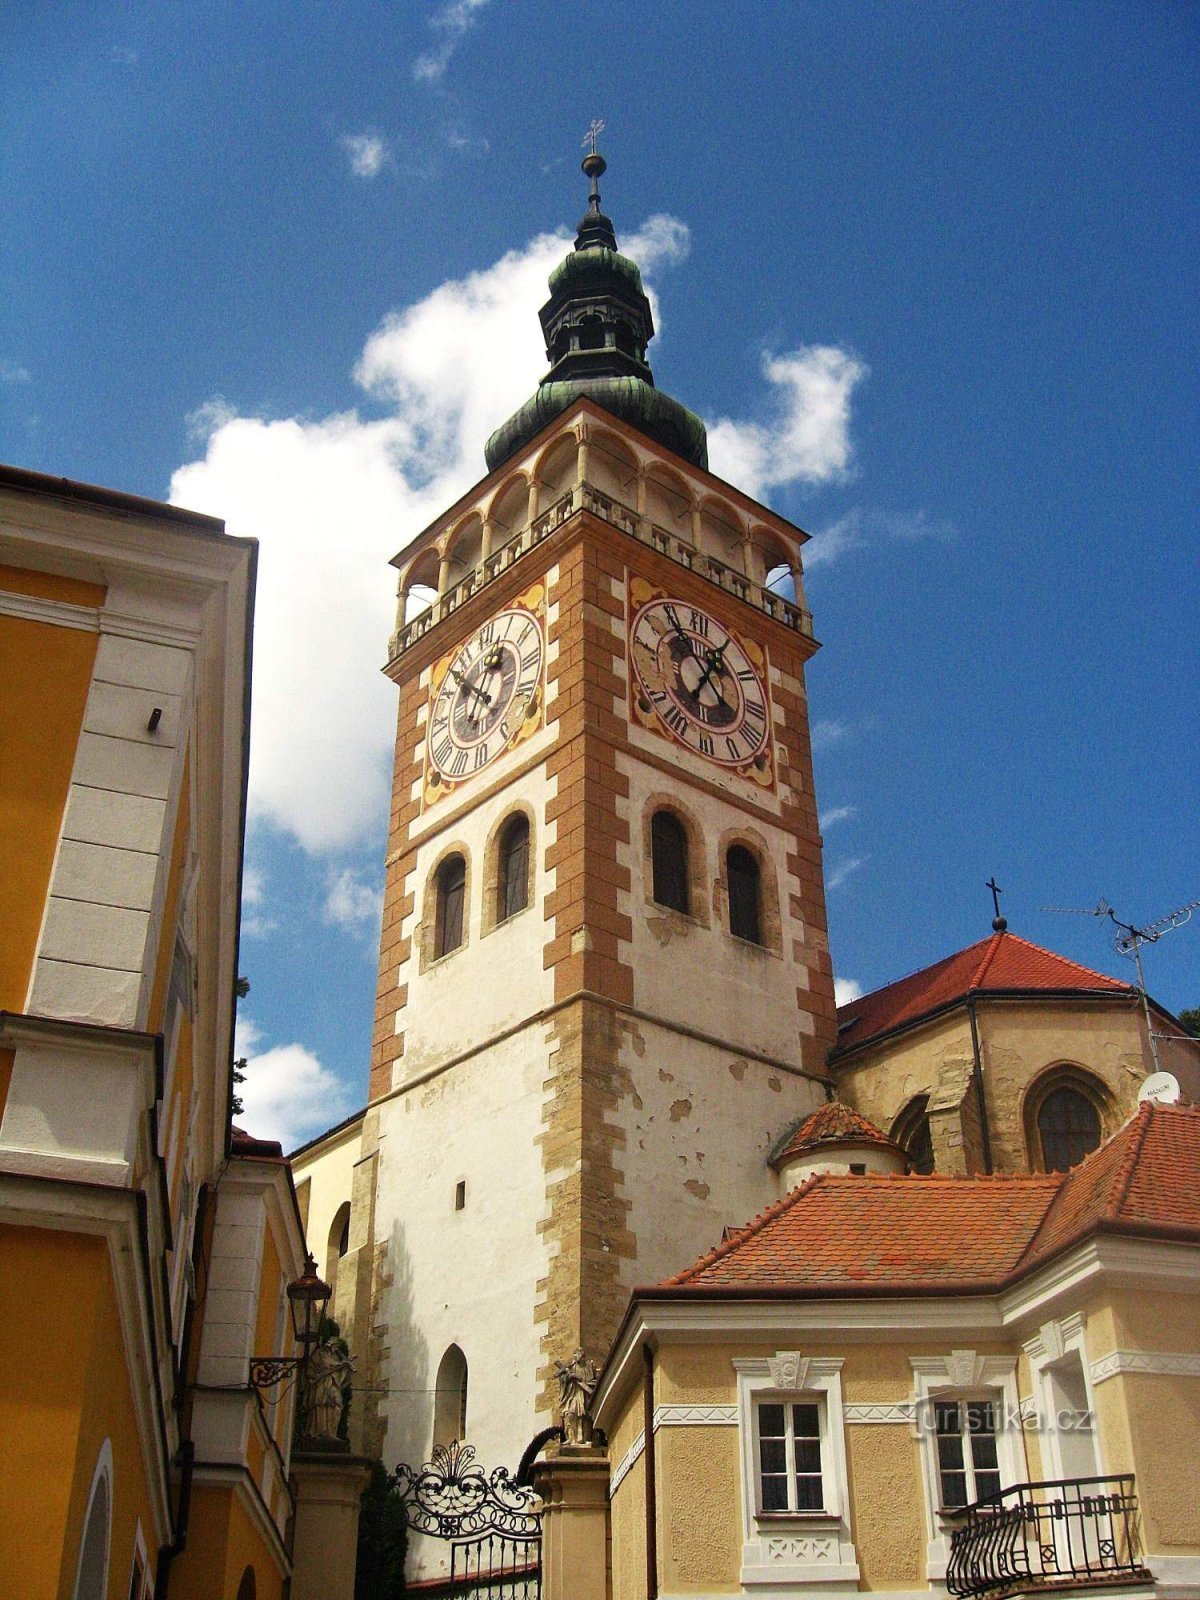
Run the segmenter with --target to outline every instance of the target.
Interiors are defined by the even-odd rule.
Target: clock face
[[[430,705],[428,744],[431,783],[459,783],[483,768],[513,744],[539,709],[543,659],[542,631],[537,616],[522,607],[499,612],[459,647],[449,660]]]
[[[642,712],[652,711],[659,724],[687,748],[726,768],[763,770],[769,767],[770,718],[764,678],[751,660],[747,648],[714,617],[687,602],[655,597],[635,610],[630,629],[630,652],[636,684],[636,704]]]

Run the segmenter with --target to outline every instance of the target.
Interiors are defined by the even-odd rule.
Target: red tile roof
[[[838,1101],[832,1101],[825,1104],[801,1122],[781,1150],[771,1155],[770,1164],[776,1168],[786,1161],[817,1149],[840,1145],[881,1147],[904,1157],[903,1150],[857,1111]]]
[[[1144,1103],[1122,1129],[1068,1174],[1025,1256],[1026,1266],[1041,1261],[1094,1230],[1170,1233],[1200,1231],[1200,1107]]]
[[[1200,1108],[1145,1104],[1116,1135],[1069,1174],[1019,1174],[961,1179],[936,1176],[816,1175],[661,1287],[689,1291],[754,1292],[838,1295],[862,1290],[936,1293],[1001,1287],[1090,1233],[1102,1229],[1200,1241]]]
[[[1021,991],[1085,992],[1131,996],[1136,992],[1128,985],[1074,963],[1008,932],[1000,932],[925,968],[838,1008],[839,1034],[835,1054],[853,1049],[868,1039],[913,1022],[972,994]]]

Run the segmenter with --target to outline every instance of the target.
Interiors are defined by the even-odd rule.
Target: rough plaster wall
[[[741,1549],[739,1448],[736,1428],[690,1426],[661,1428],[655,1437],[660,1507],[663,1590],[669,1593],[738,1593]]]
[[[971,1059],[972,1051],[969,1025],[965,1012],[941,1020],[872,1049],[842,1065],[834,1065],[841,1098],[887,1134],[898,1115],[915,1095],[933,1095],[944,1067]]]
[[[610,1519],[612,1586],[612,1600],[644,1600],[646,1589],[645,1459],[643,1455],[633,1466],[624,1478],[610,1504]]]
[[[1025,1091],[1047,1068],[1064,1063],[1077,1065],[1101,1080],[1112,1097],[1111,1115],[1105,1118],[1104,1136],[1114,1133],[1136,1108],[1138,1087],[1153,1067],[1143,1046],[1141,1013],[1127,1006],[1090,1006],[1051,1001],[1034,1005],[1011,1003],[982,1003],[978,1010],[983,1066],[994,1157],[998,1168],[1025,1171],[1029,1162],[1022,1112]]]
[[[432,1436],[433,1387],[439,1362],[450,1343],[458,1343],[468,1362],[467,1436],[487,1466],[515,1465],[514,1451],[549,1419],[535,1414],[538,1343],[531,1316],[537,1281],[546,1274],[546,1252],[538,1237],[544,1201],[540,1181],[521,1181],[520,1157],[536,1149],[546,1068],[544,1029],[534,1026],[380,1106],[380,1166],[376,1226],[387,1283],[379,1306],[389,1348],[386,1456],[389,1462],[426,1460]],[[466,1209],[454,1210],[456,1181],[466,1180]]]
[[[770,1148],[789,1123],[823,1103],[823,1092],[814,1082],[679,1035],[664,1027],[629,1021],[624,1028],[620,1057],[626,1089],[616,1113],[623,1132],[626,1170],[637,1182],[626,1180],[623,1190],[630,1203],[629,1228],[636,1239],[636,1257],[625,1265],[627,1286],[656,1281],[681,1270],[720,1241],[723,1226],[743,1224],[777,1197],[774,1176],[765,1161]]]
[[[1196,1352],[1198,1345],[1198,1326],[1200,1322],[1194,1290],[1190,1288],[1183,1293],[1114,1291],[1112,1302],[1114,1341],[1108,1348],[1171,1352]],[[1089,1355],[1094,1359],[1103,1351],[1092,1345],[1092,1324],[1089,1319],[1088,1330]]]
[[[1178,1555],[1200,1554],[1200,1504],[1196,1492],[1197,1439],[1200,1435],[1200,1379],[1172,1376],[1125,1374],[1100,1386],[1101,1390],[1121,1384],[1137,1470],[1137,1487],[1147,1551]]]
[[[855,1548],[860,1569],[860,1586],[867,1590],[907,1590],[925,1588],[925,1520],[919,1447],[908,1426],[873,1425],[848,1427],[845,1432]]]

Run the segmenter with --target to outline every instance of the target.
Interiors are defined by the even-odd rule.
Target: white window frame
[[[743,1548],[740,1581],[744,1586],[773,1585],[775,1589],[811,1584],[834,1590],[855,1591],[860,1574],[851,1534],[841,1378],[842,1358],[806,1357],[798,1352],[778,1352],[773,1358],[735,1359],[738,1393],[738,1417],[742,1459]],[[819,1417],[823,1506],[821,1510],[763,1511],[761,1505],[757,1412],[760,1404],[817,1404]]]
[[[980,1355],[973,1350],[955,1350],[941,1356],[909,1358],[914,1380],[913,1416],[919,1444],[925,1492],[927,1524],[927,1577],[932,1581],[943,1581],[950,1550],[950,1534],[960,1524],[961,1512],[944,1512],[941,1501],[941,1481],[933,1400],[993,1400],[999,1409],[996,1448],[1002,1490],[1027,1479],[1023,1440],[1021,1436],[1016,1357],[1007,1355]]]
[[[1089,1431],[1098,1476],[1106,1475],[1105,1454],[1100,1430],[1086,1336],[1086,1314],[1079,1312],[1062,1319],[1052,1319],[1041,1325],[1037,1334],[1022,1344],[1029,1361],[1034,1393],[1042,1466],[1040,1476],[1045,1479],[1068,1479],[1073,1475],[1064,1468],[1061,1447],[1060,1420],[1056,1414],[1056,1397],[1052,1386],[1055,1369],[1068,1360],[1077,1360],[1081,1369],[1091,1424]]]

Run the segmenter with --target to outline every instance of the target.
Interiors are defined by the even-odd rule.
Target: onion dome
[[[697,415],[655,387],[645,350],[654,333],[652,313],[637,264],[619,252],[612,222],[601,210],[598,180],[607,167],[603,157],[592,150],[581,164],[591,183],[588,210],[579,224],[574,248],[549,276],[550,298],[539,313],[550,368],[533,396],[489,438],[484,451],[489,472],[499,467],[580,396],[584,396],[696,466],[707,469],[706,427]]]

